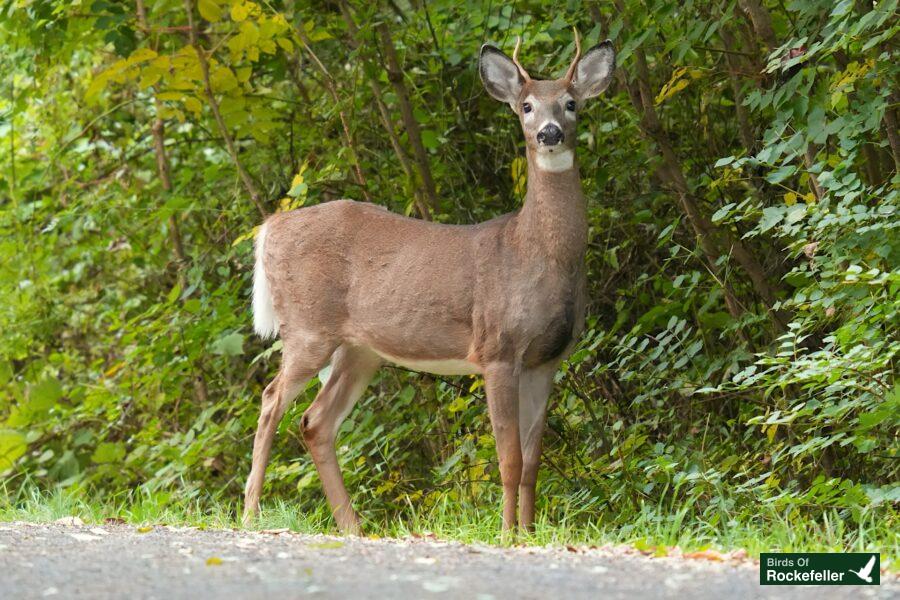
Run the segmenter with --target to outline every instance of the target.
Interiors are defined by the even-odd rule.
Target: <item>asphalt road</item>
[[[512,598],[563,599],[668,598],[709,599],[738,598],[899,598],[900,586],[896,578],[884,578],[881,587],[759,587],[757,565],[750,561],[716,561],[680,558],[652,558],[620,548],[581,549],[571,548],[503,548],[464,545],[430,539],[380,540],[241,531],[205,531],[183,528],[157,527],[147,530],[125,525],[77,526],[54,524],[0,523],[0,599],[58,598],[203,599],[257,598],[282,600],[305,597],[345,599],[460,598],[483,600]]]

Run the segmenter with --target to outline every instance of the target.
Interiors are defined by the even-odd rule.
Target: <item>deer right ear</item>
[[[486,44],[481,49],[479,64],[480,75],[486,90],[494,99],[510,104],[514,109],[525,80],[513,60],[496,47]]]

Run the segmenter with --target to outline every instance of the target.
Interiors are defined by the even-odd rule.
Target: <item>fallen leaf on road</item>
[[[57,520],[53,522],[57,523],[55,524],[80,526],[85,524],[83,520],[76,516],[68,516],[57,519]]]
[[[139,527],[136,529],[137,533],[142,533],[140,534],[152,532],[153,528],[152,526],[141,526],[143,527]]]
[[[708,560],[711,561],[722,561],[726,559],[722,554],[714,550],[702,550],[704,551],[692,552],[683,554],[684,558]]]
[[[126,520],[120,517],[108,517],[104,519],[104,523],[112,525],[122,525],[126,524]]]
[[[223,560],[219,557],[213,556],[214,557],[209,557],[206,561],[206,565],[209,566],[217,566],[222,564]]]
[[[572,545],[566,545],[566,550],[573,553],[577,553],[579,552],[578,548]]]
[[[427,591],[435,593],[446,592],[450,587],[450,583],[442,578],[441,580],[426,581],[422,583],[422,587]]]
[[[342,548],[344,545],[344,543],[340,541],[335,540],[333,541],[329,541],[318,543],[310,544],[309,548],[318,549],[333,549]]]
[[[93,541],[101,539],[101,537],[93,535],[82,533],[69,533],[68,535],[76,540],[84,542],[89,541]]]

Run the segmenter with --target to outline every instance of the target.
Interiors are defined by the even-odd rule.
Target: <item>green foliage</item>
[[[569,2],[550,21],[542,4],[413,3],[353,4],[354,33],[336,6],[311,3],[201,0],[195,11],[217,111],[268,211],[286,210],[342,197],[363,198],[357,164],[370,197],[394,211],[412,213],[422,174],[406,170],[384,127],[381,101],[405,158],[414,156],[374,28],[388,23],[437,190],[436,221],[470,224],[515,209],[522,195],[521,133],[509,111],[482,94],[474,59],[486,39],[510,49],[516,35],[524,36],[523,60],[545,76],[562,72],[573,50],[570,24],[578,24],[587,46],[612,37],[624,77],[582,115],[579,152],[591,222],[589,328],[560,374],[551,405],[541,478],[543,518],[621,528],[667,520],[724,530],[753,523],[761,508],[800,529],[828,519],[896,526],[899,390],[895,381],[900,305],[896,124],[897,118],[896,2],[763,2],[776,39],[773,47],[732,2],[623,2],[624,12]],[[214,115],[197,54],[183,35],[187,20],[181,1],[147,2],[146,29],[128,3],[101,0],[76,6],[54,0],[29,4],[1,16],[0,157],[0,472],[10,485],[64,486],[111,496],[136,487],[160,504],[238,498],[246,475],[261,391],[277,368],[279,344],[264,344],[251,334],[249,306],[252,236],[259,219]],[[340,433],[339,454],[348,484],[367,516],[380,523],[445,506],[491,509],[498,470],[479,379],[444,379],[384,368]],[[313,513],[324,503],[311,461],[300,445],[296,424],[319,386],[314,379],[285,416],[270,467],[266,494]],[[153,132],[159,118],[171,173],[171,191],[158,174]],[[630,93],[644,86],[659,123],[653,125]],[[693,201],[709,227],[698,232],[684,201]],[[734,242],[740,242],[762,274],[752,274]]]

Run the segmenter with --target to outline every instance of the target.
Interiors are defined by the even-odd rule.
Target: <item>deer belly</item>
[[[395,356],[378,350],[373,347],[373,351],[387,361],[402,367],[416,371],[429,373],[439,375],[460,375],[477,374],[481,373],[481,368],[476,364],[464,359],[420,359],[416,358]]]

